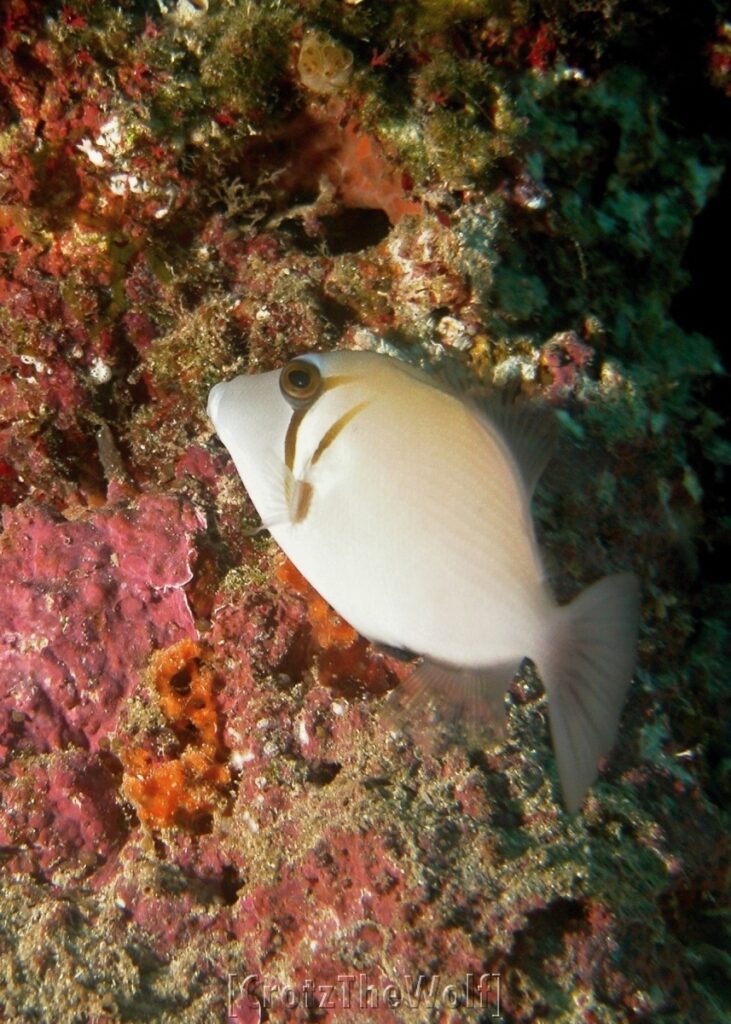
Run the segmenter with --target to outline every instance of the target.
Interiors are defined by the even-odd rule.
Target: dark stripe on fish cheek
[[[291,503],[292,524],[296,524],[302,522],[307,515],[310,507],[312,497],[313,489],[312,485],[298,480],[295,485],[294,492]]]
[[[286,431],[284,449],[284,458],[285,464],[293,473],[296,450],[297,434],[300,425],[307,412],[314,406],[316,400],[309,405],[293,412]],[[319,397],[325,392],[352,382],[355,378],[348,376],[334,376],[324,380]]]
[[[326,432],[319,443],[311,461],[312,466],[316,463],[348,423],[370,403],[367,401],[363,401],[341,416]]]
[[[285,464],[290,471],[293,471],[298,428],[308,409],[304,408],[293,411],[292,415],[287,428],[284,445],[284,456]]]

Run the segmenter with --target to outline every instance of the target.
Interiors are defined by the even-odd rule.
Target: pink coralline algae
[[[108,860],[128,832],[128,822],[118,799],[119,775],[114,758],[102,750],[93,755],[86,751],[71,749],[34,760],[19,758],[8,763],[4,771],[2,810],[0,814],[0,846],[12,869],[46,879],[52,878],[56,870],[71,871],[86,876]]]
[[[121,501],[69,521],[46,506],[21,506],[4,512],[0,552],[0,750],[3,760],[16,751],[48,752],[74,746],[95,751],[115,728],[121,705],[135,687],[139,673],[154,650],[194,634],[193,618],[182,587],[191,579],[192,538],[202,525],[198,513],[189,505],[174,498],[141,496],[137,501]]]
[[[579,386],[594,358],[594,350],[579,338],[575,331],[558,333],[548,340],[541,349],[539,366],[543,376],[547,379],[549,396],[559,399],[569,394]]]

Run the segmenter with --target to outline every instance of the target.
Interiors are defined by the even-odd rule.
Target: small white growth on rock
[[[245,764],[249,763],[255,759],[255,754],[249,750],[244,751],[236,750],[232,753],[230,762],[232,767],[235,771],[242,771]]]
[[[441,318],[436,327],[436,332],[441,342],[446,345],[459,351],[464,351],[470,348],[472,341],[467,327],[462,321],[455,317],[447,315]]]
[[[301,746],[305,747],[311,742],[311,738],[308,732],[305,720],[306,719],[302,718],[299,721],[297,729],[298,738]]]
[[[353,68],[353,53],[322,32],[311,30],[306,32],[303,38],[297,64],[297,68],[300,80],[307,89],[320,95],[331,95],[345,88],[351,79]]]
[[[109,382],[112,377],[112,369],[108,363],[107,363],[99,357],[95,358],[90,367],[89,372],[92,379],[96,384],[104,384]]]

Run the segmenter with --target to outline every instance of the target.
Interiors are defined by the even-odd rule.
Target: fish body
[[[552,730],[568,805],[576,807],[595,774],[597,761],[610,747],[633,668],[637,617],[637,582],[629,574],[606,578],[579,598],[572,614],[557,605],[546,579],[530,513],[531,489],[549,453],[548,432],[497,403],[492,415],[435,384],[427,375],[394,359],[374,353],[338,352],[304,355],[279,371],[235,378],[212,388],[207,409],[267,529],[299,570],[345,620],[370,640],[419,654],[426,660],[417,681],[451,695],[472,694],[498,710],[510,681],[526,655],[536,663],[550,693]],[[590,605],[590,624],[577,640],[575,634]]]

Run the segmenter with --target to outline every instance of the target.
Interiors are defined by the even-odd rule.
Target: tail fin
[[[568,605],[559,609],[551,648],[538,666],[548,694],[550,726],[564,799],[569,812],[578,809],[588,788],[596,777],[598,759],[608,753],[614,741],[623,704],[636,662],[636,648],[639,619],[639,581],[635,575],[624,573],[606,577],[593,584]]]

